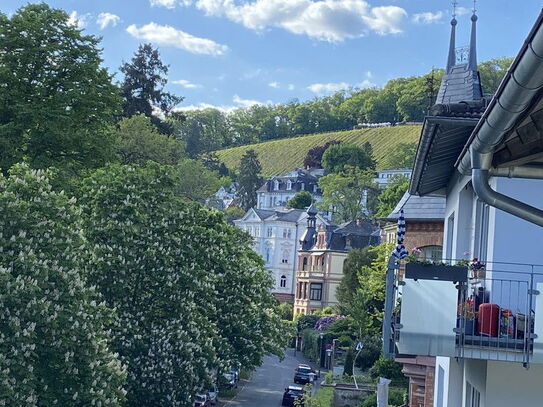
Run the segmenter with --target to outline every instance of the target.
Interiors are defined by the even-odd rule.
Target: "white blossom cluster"
[[[85,183],[82,199],[85,236],[92,255],[89,261],[89,279],[103,295],[108,306],[116,311],[116,319],[112,326],[115,349],[128,367],[127,405],[132,407],[188,407],[192,405],[191,397],[209,384],[213,372],[236,364],[251,368],[259,365],[266,352],[281,353],[286,338],[285,329],[274,310],[274,301],[269,291],[271,281],[260,260],[251,249],[247,234],[227,225],[220,213],[180,201],[175,195],[175,177],[168,168],[151,165],[146,168],[112,166],[98,172]]]
[[[112,314],[95,290],[88,285],[85,279],[86,244],[79,223],[81,213],[74,200],[52,190],[48,172],[30,170],[26,165],[16,165],[11,171],[9,178],[0,177],[0,406],[19,407],[60,406],[64,407],[79,406],[114,407],[123,405],[126,391],[124,386],[126,373],[118,357],[110,348],[110,335],[106,329],[112,320]]]
[[[190,407],[194,394],[206,388],[217,373],[232,366],[257,367],[266,353],[281,354],[287,334],[276,312],[273,298],[269,292],[271,281],[246,234],[226,224],[221,213],[179,200],[175,195],[176,178],[172,168],[153,165],[143,169],[111,165],[83,181],[79,201],[53,190],[50,183],[51,172],[30,170],[26,165],[16,165],[7,178],[0,176],[0,352],[0,406],[35,407],[50,406],[73,407]]]

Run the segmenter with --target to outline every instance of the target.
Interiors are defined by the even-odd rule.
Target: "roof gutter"
[[[497,92],[474,131],[464,150],[458,163],[459,172],[466,174],[471,172],[473,188],[480,199],[489,205],[543,227],[543,211],[537,208],[497,192],[490,187],[489,179],[493,170],[495,175],[505,175],[500,173],[492,168],[493,155],[496,148],[513,129],[518,122],[529,109],[538,93],[543,86],[543,13],[541,13],[535,25],[500,86]],[[543,179],[543,171],[531,170],[529,178],[536,178]],[[514,174],[514,170],[509,170],[510,174]]]

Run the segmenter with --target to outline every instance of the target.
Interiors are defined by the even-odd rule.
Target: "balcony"
[[[385,352],[392,357],[403,355],[438,356],[517,362],[526,366],[530,363],[543,364],[543,266],[507,263],[488,263],[479,268],[444,265],[424,265],[416,263],[407,264],[403,281],[398,280],[397,265],[390,264],[387,285],[387,304],[385,316],[384,335],[386,347]]]
[[[316,266],[305,266],[305,269],[299,270],[297,272],[297,277],[300,278],[324,278],[325,276],[326,267],[324,266],[314,265]]]

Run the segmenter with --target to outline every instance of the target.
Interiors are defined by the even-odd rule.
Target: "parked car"
[[[236,367],[231,367],[230,369],[230,373],[234,375],[236,381],[239,381],[240,377],[240,373],[239,369],[235,368]]]
[[[211,407],[211,402],[207,395],[203,394],[198,394],[195,396],[194,407]]]
[[[312,383],[315,379],[317,375],[309,366],[304,366],[300,367],[300,366],[296,368],[294,378],[294,383],[301,384],[305,384]]]
[[[283,395],[282,402],[282,406],[295,407],[303,407],[302,398],[304,394],[304,388],[297,386],[288,386],[285,390]]]
[[[222,384],[228,389],[237,388],[237,382],[236,377],[234,374],[230,373],[223,373],[222,378]]]
[[[208,391],[207,395],[212,405],[213,405],[217,404],[218,400],[219,390],[217,386],[218,385],[213,385],[213,387]]]

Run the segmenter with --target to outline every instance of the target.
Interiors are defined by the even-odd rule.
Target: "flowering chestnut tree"
[[[82,232],[78,225],[79,211],[74,200],[52,190],[50,183],[51,172],[31,170],[25,165],[17,165],[11,168],[9,177],[0,176],[0,282],[0,406],[34,407],[41,406],[87,406],[114,407],[123,405],[124,395],[125,372],[117,357],[109,348],[110,339],[105,327],[111,320],[112,312],[102,303],[98,294],[86,285],[84,269],[85,244]]]
[[[249,236],[225,223],[223,214],[183,201],[176,196],[177,172],[172,168],[150,163],[146,168],[136,168],[113,165],[97,172],[85,182],[82,191],[86,235],[92,251],[90,280],[99,287],[109,306],[117,311],[118,319],[113,325],[115,348],[128,366],[128,406],[192,407],[191,397],[208,386],[214,372],[239,364],[249,368],[259,365],[265,353],[281,354],[285,337],[282,323],[274,308],[273,298],[269,292],[271,280],[260,259],[252,250]]]
[[[86,235],[93,254],[91,259],[92,273],[89,278],[100,290],[109,306],[117,310],[117,318],[112,327],[115,348],[128,366],[127,406],[191,406],[191,397],[205,385],[210,371],[215,365],[215,352],[212,346],[214,330],[202,311],[196,307],[195,294],[203,287],[212,287],[205,270],[198,264],[199,251],[206,250],[198,246],[197,231],[184,220],[190,212],[190,207],[181,208],[174,194],[175,178],[172,171],[154,164],[146,168],[111,166],[97,172],[87,180],[82,188],[82,199],[85,214],[84,219]]]

